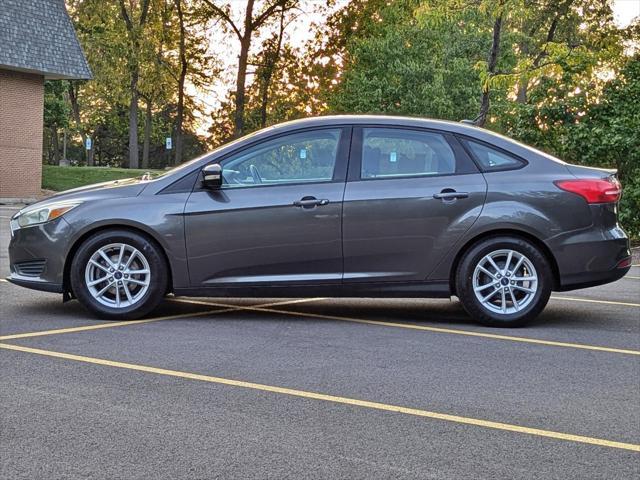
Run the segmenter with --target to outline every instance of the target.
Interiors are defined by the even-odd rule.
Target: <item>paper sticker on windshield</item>
[[[301,149],[300,152],[300,157],[301,159],[305,159],[307,157],[307,153],[306,149]]]
[[[396,162],[397,160],[397,155],[395,151],[391,151],[393,152],[390,152],[390,162]]]

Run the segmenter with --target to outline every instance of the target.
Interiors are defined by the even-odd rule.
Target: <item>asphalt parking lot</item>
[[[632,479],[640,475],[640,267],[634,266],[625,278],[606,286],[555,295],[537,322],[524,329],[491,329],[475,325],[455,300],[303,299],[168,299],[151,318],[134,322],[94,321],[75,301],[63,305],[59,295],[29,291],[0,280],[0,478],[15,479],[108,478],[112,479],[209,478],[414,478],[437,479],[571,478]],[[0,208],[0,279],[7,275],[8,208]]]

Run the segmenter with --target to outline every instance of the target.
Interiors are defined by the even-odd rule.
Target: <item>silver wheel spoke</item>
[[[511,263],[513,255],[513,251],[509,251],[503,272],[503,274],[507,274],[505,273],[509,272],[509,267]]]
[[[133,299],[131,295],[130,291],[128,287],[128,282],[125,282],[123,285],[123,289],[127,298],[127,300],[131,303],[129,304],[133,303]]]
[[[139,254],[138,250],[134,249],[132,249],[132,252],[125,265],[124,266],[125,270],[128,269],[132,262],[135,257],[139,255]]]
[[[104,282],[108,282],[108,277],[101,277],[86,284],[89,286],[94,286],[100,283]]]
[[[110,282],[108,285],[107,285],[98,292],[95,296],[97,297],[101,297],[111,286]]]
[[[117,264],[119,266],[121,265],[123,257],[125,250],[125,246],[126,245],[122,244],[120,250],[118,259]]]
[[[101,249],[99,252],[100,256],[106,261],[109,267],[114,268],[115,266],[109,257],[105,254],[103,250]]]
[[[535,291],[534,289],[521,286],[517,285],[514,285],[512,288],[523,291],[529,293],[534,293]]]
[[[501,271],[501,270],[497,265],[491,256],[486,256],[487,260],[496,271],[496,273],[500,273]]]
[[[95,266],[99,268],[104,271],[104,272],[109,273],[109,269],[92,259],[88,262]]]
[[[497,289],[495,290],[483,298],[481,299],[481,303],[485,303],[491,298],[499,291]]]
[[[505,313],[506,313],[507,308],[506,305],[506,296],[504,290],[505,289],[501,289],[501,304],[502,312]]]
[[[522,264],[524,262],[525,258],[524,256],[520,256],[520,257],[513,270],[512,271],[514,275],[515,275]]]
[[[517,281],[533,281],[537,280],[537,277],[529,276],[525,276],[527,277],[512,277],[512,280]]]
[[[130,270],[125,272],[129,274],[131,275],[142,274],[148,274],[150,270],[146,269],[142,269],[144,270]]]
[[[120,307],[120,292],[119,294],[120,289],[118,285],[116,285],[115,289],[115,293],[116,301],[115,299],[116,305],[116,307]]]
[[[477,287],[474,288],[475,293],[476,292],[479,292],[484,290],[488,288],[488,287],[492,287],[495,285],[492,283],[487,283],[487,284]]]
[[[510,288],[509,291],[513,304],[517,312],[520,308],[512,288]]]
[[[495,274],[491,272],[487,269],[482,266],[477,267],[484,273],[489,276],[493,279],[495,279]]]

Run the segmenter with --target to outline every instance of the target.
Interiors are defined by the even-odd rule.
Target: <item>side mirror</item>
[[[222,166],[217,163],[213,163],[215,164],[210,164],[204,167],[202,171],[203,175],[203,179],[202,183],[203,187],[210,189],[217,189],[221,187],[223,182],[222,170]]]

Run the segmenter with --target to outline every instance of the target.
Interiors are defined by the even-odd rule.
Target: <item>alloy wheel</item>
[[[95,300],[104,305],[113,308],[124,308],[134,305],[142,299],[149,288],[151,277],[151,272],[148,261],[140,251],[132,246],[125,243],[112,243],[99,248],[94,252],[87,263],[85,270],[85,283],[89,292]]]
[[[475,267],[472,279],[474,294],[482,306],[494,313],[507,315],[519,312],[526,308],[533,300],[538,289],[538,275],[532,262],[524,255],[516,250],[506,249],[501,249],[489,253],[482,258]]]

